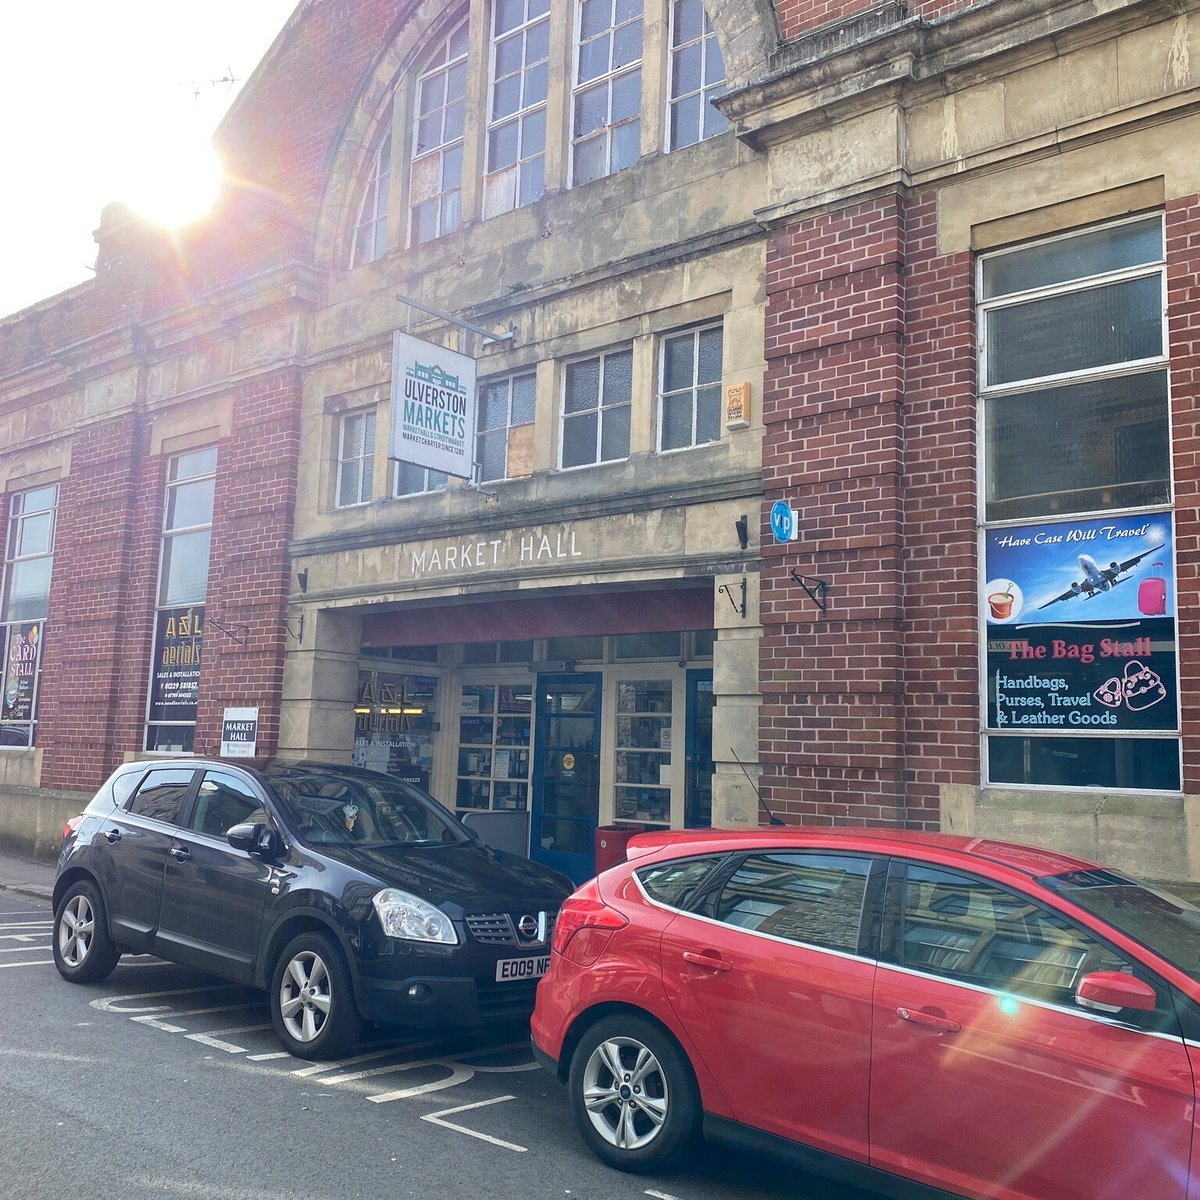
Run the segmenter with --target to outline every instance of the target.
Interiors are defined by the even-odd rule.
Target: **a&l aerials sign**
[[[471,358],[399,331],[394,334],[392,384],[392,412],[390,457],[458,477],[473,478],[476,417],[476,362]]]

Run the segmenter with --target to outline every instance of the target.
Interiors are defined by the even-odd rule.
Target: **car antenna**
[[[745,764],[740,758],[734,748],[730,746],[730,751],[745,775],[757,798],[759,805],[768,818],[768,824],[772,826],[782,826],[787,823],[772,813],[763,800],[759,789],[754,780],[750,775]]]

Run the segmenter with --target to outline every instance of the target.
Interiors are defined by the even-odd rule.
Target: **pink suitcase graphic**
[[[1138,592],[1138,610],[1143,616],[1165,616],[1166,606],[1166,581],[1164,576],[1160,574],[1146,578],[1140,582]],[[1151,565],[1161,571],[1164,567],[1160,561]]]

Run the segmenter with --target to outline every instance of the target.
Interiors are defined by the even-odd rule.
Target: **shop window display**
[[[529,805],[529,790],[532,696],[531,682],[511,684],[469,684],[463,686],[460,706],[457,759],[456,805],[460,809],[526,811]]]
[[[620,682],[617,686],[616,768],[616,819],[669,825],[671,808],[672,722],[673,690],[670,680]]]

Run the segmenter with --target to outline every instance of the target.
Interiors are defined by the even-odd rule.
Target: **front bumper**
[[[359,976],[359,1007],[367,1019],[378,1024],[394,1024],[417,1028],[476,1027],[507,1021],[528,1019],[534,1007],[536,981],[522,980],[499,983],[479,981],[473,978],[416,975],[401,979]]]

